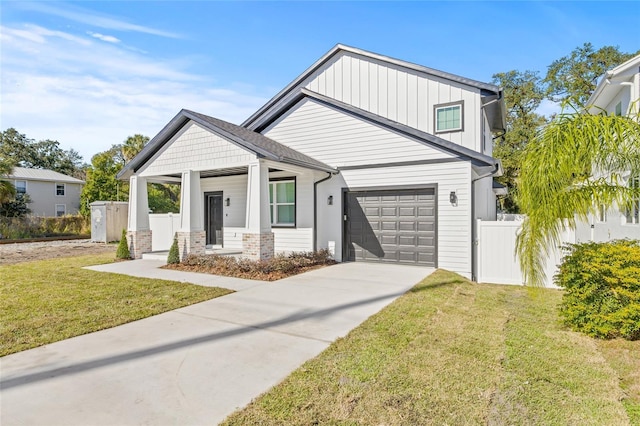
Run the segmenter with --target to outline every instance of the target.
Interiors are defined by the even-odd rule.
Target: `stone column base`
[[[272,258],[274,255],[274,235],[271,231],[267,233],[244,233],[242,238],[243,256],[255,260],[266,260]]]
[[[191,254],[198,255],[205,255],[206,235],[206,231],[195,231],[185,232],[177,231],[177,238],[179,250],[179,255],[181,260],[185,259],[187,255]]]
[[[138,231],[127,231],[127,240],[129,247],[130,254],[131,258],[136,259],[140,259],[143,253],[147,253],[152,251],[152,230],[140,230]]]

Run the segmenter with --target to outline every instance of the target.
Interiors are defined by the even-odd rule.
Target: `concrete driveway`
[[[233,294],[106,330],[85,335],[0,358],[0,422],[3,426],[16,425],[126,425],[139,424],[162,425],[215,425],[227,416],[282,380],[305,361],[317,355],[337,338],[343,336],[431,273],[433,269],[420,267],[358,263],[345,263],[274,282],[248,285],[238,282],[239,291]],[[122,268],[130,268],[158,272],[150,261],[121,262]],[[171,275],[172,279],[188,280],[202,274]]]

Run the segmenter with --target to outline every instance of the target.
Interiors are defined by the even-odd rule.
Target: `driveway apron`
[[[163,425],[205,425],[216,424],[282,380],[305,361],[317,355],[336,339],[343,336],[431,273],[434,269],[412,266],[354,263],[344,263],[270,283],[242,287],[236,293],[109,329],[85,335],[0,358],[0,421],[1,425],[129,425],[140,424]],[[190,275],[185,274],[182,280],[187,282]],[[181,279],[173,273],[172,279]]]

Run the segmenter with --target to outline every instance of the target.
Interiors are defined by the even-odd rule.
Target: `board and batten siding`
[[[368,164],[376,164],[394,162],[451,158],[451,154],[433,148],[389,130],[319,103],[310,99],[303,99],[264,131],[265,135],[298,151],[335,167]]]
[[[347,170],[318,186],[318,248],[327,248],[330,240],[336,243],[336,260],[342,260],[342,230],[343,210],[341,192],[343,188],[355,189],[362,188],[406,186],[405,187],[437,184],[438,191],[437,202],[437,233],[438,267],[450,270],[469,278],[471,277],[471,172],[471,163],[463,161],[454,161],[446,163]],[[457,206],[449,203],[449,193],[455,191],[458,198]],[[330,206],[323,202],[331,194],[334,198],[334,205]]]
[[[183,127],[141,170],[138,174],[143,177],[181,173],[186,170],[198,171],[232,167],[245,166],[251,161],[255,159],[255,155],[239,147],[195,123],[191,122]]]
[[[434,105],[464,100],[464,131],[438,134],[442,138],[474,150],[481,152],[481,102],[479,89],[441,78],[362,56],[351,52],[340,52],[305,80],[303,86],[310,90],[431,134],[435,134],[434,121]]]

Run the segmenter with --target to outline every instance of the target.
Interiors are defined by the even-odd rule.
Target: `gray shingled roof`
[[[51,181],[57,182],[72,183],[84,184],[85,182],[79,179],[48,169],[38,169],[32,168],[14,167],[12,174],[6,176],[11,179],[26,180]]]
[[[145,164],[190,120],[215,133],[232,143],[257,155],[264,158],[284,163],[333,173],[337,173],[337,170],[321,162],[273,140],[259,133],[219,119],[192,111],[183,109],[162,129],[160,133],[153,138],[138,155],[127,164],[118,174],[117,178],[126,178]]]

